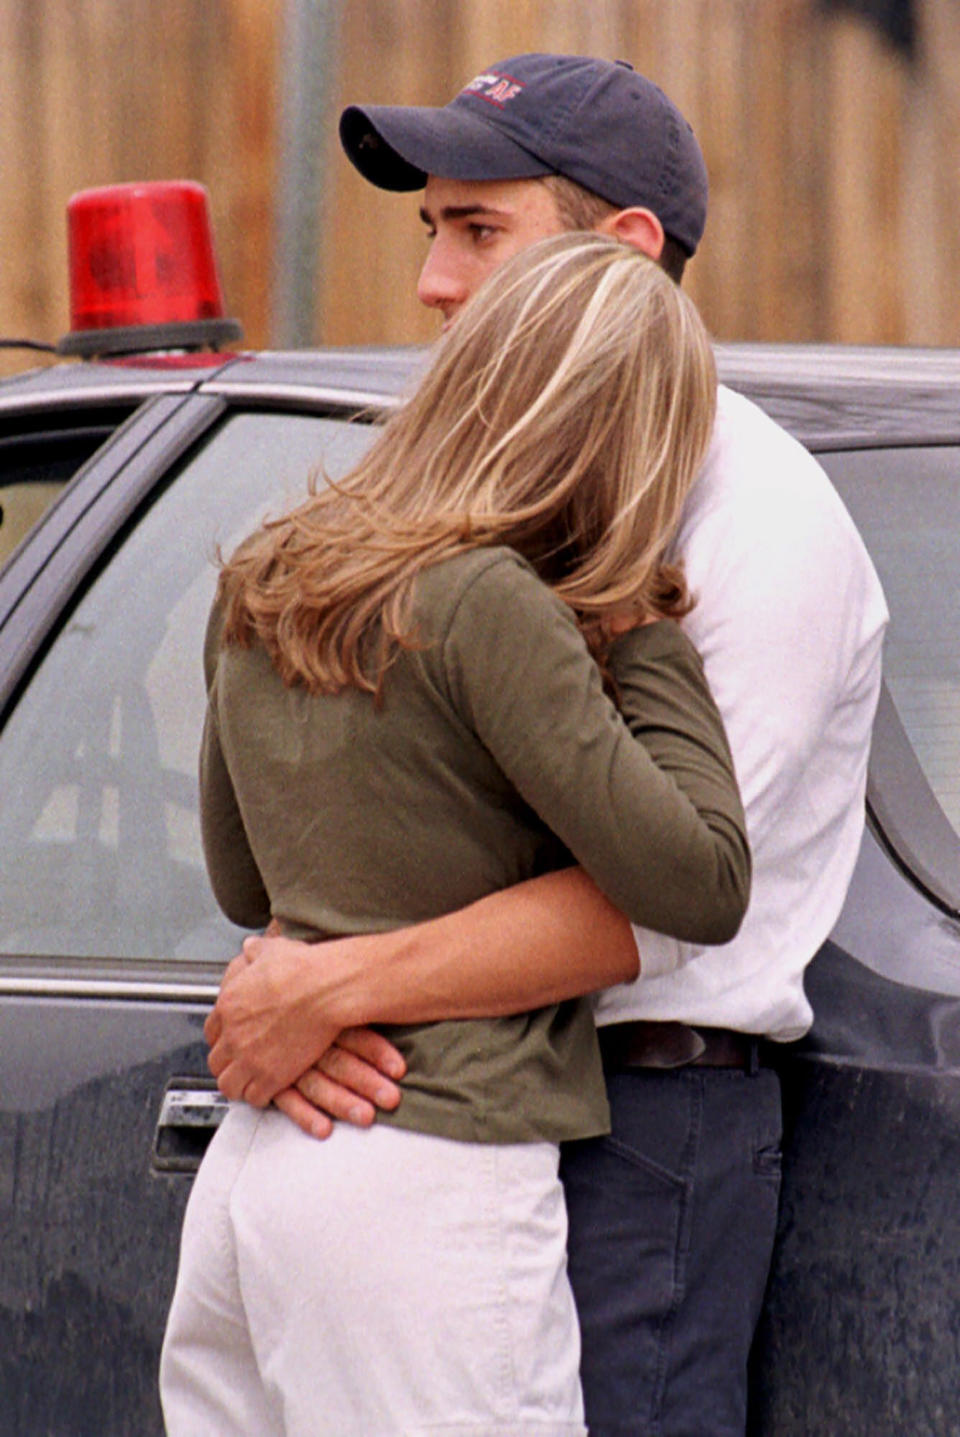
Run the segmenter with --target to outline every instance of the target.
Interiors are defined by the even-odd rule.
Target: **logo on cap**
[[[510,77],[497,75],[491,72],[486,72],[477,76],[464,87],[463,94],[473,94],[501,108],[509,101],[515,98],[524,88],[523,83],[514,80]]]

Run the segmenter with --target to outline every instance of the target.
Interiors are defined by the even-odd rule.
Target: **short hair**
[[[574,181],[561,174],[544,176],[542,183],[552,195],[562,226],[568,230],[595,230],[605,218],[620,211],[618,207]],[[671,235],[665,233],[664,244],[658,263],[674,281],[680,284],[689,255],[683,246]]]

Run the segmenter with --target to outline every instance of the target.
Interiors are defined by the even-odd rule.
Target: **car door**
[[[160,396],[122,427],[6,565],[0,584],[0,987],[0,1433],[160,1433],[155,1369],[175,1271],[179,1227],[192,1173],[221,1109],[206,1073],[202,1026],[223,968],[244,936],[218,914],[205,878],[195,795],[195,764],[204,704],[200,654],[220,550],[227,552],[260,517],[303,496],[311,470],[342,471],[369,441],[370,429],[293,407],[243,408],[216,395]]]

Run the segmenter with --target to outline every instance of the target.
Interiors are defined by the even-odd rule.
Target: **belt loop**
[[[747,1076],[753,1077],[757,1075],[760,1067],[759,1039],[752,1036],[749,1040],[749,1048],[746,1069]]]

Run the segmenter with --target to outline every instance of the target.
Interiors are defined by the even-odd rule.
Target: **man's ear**
[[[659,260],[664,244],[665,236],[663,227],[659,219],[651,210],[640,207],[631,207],[609,215],[596,226],[598,232],[608,234],[636,248],[654,260]]]

